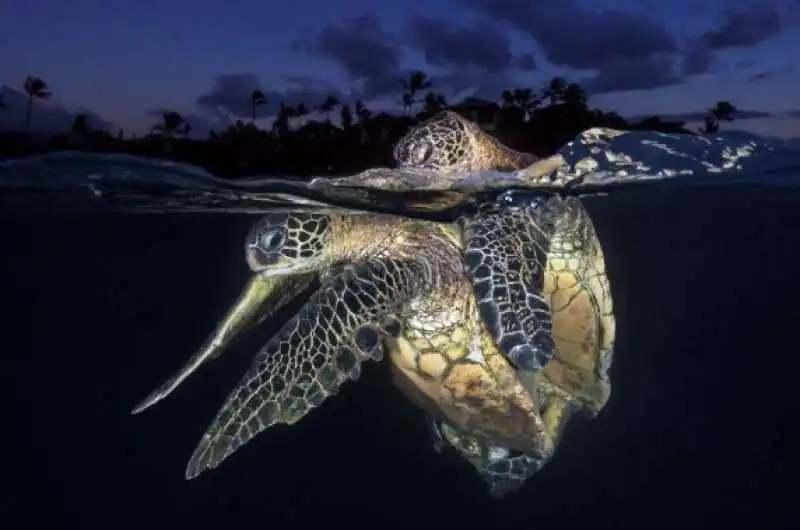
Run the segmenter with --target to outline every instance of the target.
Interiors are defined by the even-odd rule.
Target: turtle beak
[[[298,267],[294,260],[288,259],[279,252],[269,251],[265,250],[257,244],[250,244],[246,246],[245,257],[248,266],[252,272],[257,273],[265,277],[275,277],[288,275],[297,272]]]
[[[268,268],[277,262],[279,257],[273,253],[264,252],[257,244],[251,244],[247,246],[245,254],[246,261],[252,272],[260,272]]]

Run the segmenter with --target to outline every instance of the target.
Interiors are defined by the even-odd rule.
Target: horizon
[[[784,50],[800,49],[800,6],[790,0],[716,0],[709,2],[682,0],[669,4],[624,0],[590,8],[580,0],[571,0],[536,10],[537,0],[439,0],[425,6],[425,15],[394,3],[375,10],[365,0],[349,0],[334,7],[315,0],[286,5],[278,18],[253,0],[240,0],[226,7],[200,5],[181,0],[143,10],[117,0],[74,0],[67,9],[51,0],[12,1],[8,15],[0,19],[0,32],[7,44],[0,48],[0,84],[20,93],[26,75],[43,78],[53,93],[52,101],[34,101],[33,131],[37,129],[36,116],[50,112],[88,112],[95,123],[107,123],[129,135],[148,133],[161,109],[178,111],[200,128],[222,128],[238,119],[250,121],[249,92],[259,87],[269,102],[259,109],[256,123],[264,128],[280,102],[314,107],[330,94],[349,104],[360,98],[373,108],[399,114],[400,107],[385,108],[398,99],[406,72],[420,69],[433,79],[432,89],[454,103],[470,95],[497,102],[502,90],[520,87],[539,89],[551,78],[559,75],[588,89],[590,106],[618,113],[627,118],[657,115],[667,120],[696,115],[720,100],[730,101],[741,111],[734,123],[723,127],[782,137],[800,137],[800,64]],[[0,109],[0,123],[14,128],[9,116]],[[566,19],[573,31],[560,29]]]

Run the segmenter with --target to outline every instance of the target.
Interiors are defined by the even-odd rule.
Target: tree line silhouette
[[[222,131],[212,131],[206,139],[188,139],[191,129],[184,116],[167,109],[146,136],[126,135],[121,129],[115,137],[105,130],[92,130],[87,114],[74,115],[69,133],[57,135],[44,142],[31,140],[32,109],[36,101],[52,98],[52,93],[44,79],[32,76],[25,78],[23,88],[28,97],[23,132],[0,132],[0,157],[10,157],[63,149],[103,152],[119,152],[152,157],[168,158],[201,166],[218,175],[231,177],[260,174],[288,174],[297,175],[348,174],[379,165],[392,165],[391,147],[411,126],[446,109],[462,114],[511,147],[543,156],[550,155],[581,132],[592,127],[694,134],[678,121],[665,121],[656,116],[629,123],[617,113],[590,108],[587,92],[578,84],[557,76],[540,89],[516,88],[503,91],[498,102],[469,97],[453,104],[434,90],[434,83],[424,72],[416,71],[402,81],[398,104],[402,114],[374,112],[361,100],[349,106],[330,95],[316,106],[280,104],[270,130],[263,130],[256,125],[258,108],[268,103],[265,94],[256,88],[248,97],[251,113],[249,122],[239,120]],[[734,120],[736,108],[728,101],[720,101],[708,109],[701,132],[716,132],[721,122]],[[0,98],[0,113],[6,107]],[[338,114],[338,123],[334,123],[334,114]]]

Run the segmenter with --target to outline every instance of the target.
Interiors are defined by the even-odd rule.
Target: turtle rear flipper
[[[468,275],[473,286],[481,316],[500,350],[520,369],[539,372],[555,354],[555,344],[552,334],[552,315],[549,304],[543,294],[544,278],[549,242],[555,230],[553,212],[547,196],[532,197],[518,206],[486,205],[464,220],[464,257]]]
[[[170,378],[154,390],[132,410],[132,414],[138,414],[170,395],[180,384],[206,362],[220,356],[223,352],[240,333],[260,323],[293,299],[313,282],[315,275],[311,273],[293,276],[277,277],[264,277],[260,275],[253,275],[235,303],[219,323],[214,331],[191,358]]]
[[[517,491],[524,485],[526,481],[542,468],[546,462],[540,459],[524,454],[517,453],[503,458],[486,466],[487,467],[477,470],[487,486],[489,495],[494,498],[502,498]]]
[[[431,284],[430,268],[414,262],[382,259],[347,266],[323,284],[299,312],[266,345],[256,357],[252,366],[229,396],[197,447],[187,467],[186,479],[194,478],[206,469],[215,468],[227,457],[263,430],[277,423],[293,424],[339,389],[342,383],[359,377],[361,361],[380,356],[381,350],[362,351],[358,332],[363,328],[387,321],[390,315],[423,290],[436,286]]]

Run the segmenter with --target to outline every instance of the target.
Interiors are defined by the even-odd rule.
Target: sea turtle
[[[554,314],[555,335],[569,342],[564,358],[557,357],[540,373],[521,372],[539,379],[522,380],[496,346],[479,316],[472,289],[462,269],[447,268],[436,288],[421,291],[402,305],[397,305],[389,326],[357,320],[345,305],[329,313],[338,317],[338,329],[328,336],[329,351],[333,353],[349,330],[354,340],[344,345],[344,352],[377,359],[382,358],[381,338],[390,354],[394,383],[435,419],[435,431],[464,454],[481,472],[496,497],[514,489],[551,457],[568,410],[588,385],[557,376],[566,371],[596,382],[593,366],[570,366],[569,349],[593,346],[574,342],[596,340],[598,314],[592,304],[604,300],[601,293],[593,294],[574,310]],[[420,259],[421,264],[432,257],[444,263],[460,263],[460,230],[455,225],[405,220],[378,215],[324,216],[317,214],[270,215],[256,223],[248,238],[247,261],[256,273],[215,334],[200,351],[218,353],[248,319],[255,322],[288,298],[301,285],[311,284],[314,269],[331,278],[333,270],[402,244],[413,246],[425,256],[424,247],[435,246],[436,252]],[[228,400],[192,459],[186,476],[194,476],[205,467],[215,466],[239,445],[274,422],[292,423],[318,402],[301,392],[287,402],[292,393],[273,385],[291,379],[282,376],[267,383],[259,395],[250,394],[247,383],[273,371],[277,358],[271,355],[264,359],[266,366],[258,366],[239,385],[252,405],[246,406],[235,391]],[[328,376],[304,381],[294,377],[294,390],[313,388],[319,400],[353,375],[351,366],[308,366],[306,376],[316,368]],[[550,261],[546,294],[566,300],[579,294],[574,278],[565,284],[557,261],[576,256],[573,252]],[[285,360],[308,361],[304,340],[309,333],[290,324],[292,336],[276,343],[293,345],[292,351],[276,351]],[[264,408],[274,411],[254,424],[242,416]],[[565,201],[556,197],[547,199],[549,209],[566,207]],[[582,334],[565,335],[576,327],[574,320],[588,317],[592,322],[578,321]],[[181,374],[197,368],[197,354]],[[235,437],[221,436],[227,424]],[[326,314],[326,307],[311,306],[314,311]],[[585,262],[578,269],[589,280]],[[337,322],[319,322],[327,328]],[[541,214],[553,215],[544,206]],[[317,345],[309,351],[322,352]]]
[[[477,296],[482,316],[498,346],[521,369],[540,371],[554,354],[549,306],[540,295],[544,276],[540,266],[545,261],[546,239],[539,228],[531,229],[528,223],[517,216],[509,216],[505,207],[491,204],[462,213],[462,228],[465,245],[464,259]],[[441,189],[461,181],[467,175],[484,170],[506,170],[526,167],[536,159],[533,155],[518,152],[503,145],[468,120],[453,112],[445,111],[415,127],[395,145],[394,156],[400,167],[408,169],[398,174],[384,168],[366,171],[351,177],[337,180],[317,179],[309,186],[289,187],[298,194],[288,196],[289,205],[318,198],[314,209],[326,210],[326,196],[335,197],[335,209],[346,208],[351,199],[362,207],[367,206],[360,191],[378,194],[393,193],[418,189]],[[206,358],[215,356],[214,342],[208,342],[181,370],[147,397],[134,410],[135,414],[167,396]],[[441,196],[429,204],[407,202],[420,214],[429,207],[432,213],[457,205],[466,195],[459,192]],[[224,323],[235,328],[241,324],[237,318]],[[296,286],[301,290],[311,281],[307,279]],[[526,274],[520,274],[525,266],[535,267]],[[289,300],[294,291],[288,287]]]
[[[391,188],[395,191],[404,188],[425,187],[425,183],[420,183],[419,176],[430,178],[431,175],[440,175],[445,179],[453,181],[458,172],[485,169],[490,163],[480,161],[481,157],[473,157],[472,161],[464,164],[462,155],[445,157],[440,146],[431,148],[431,140],[436,140],[438,133],[447,133],[461,127],[462,140],[460,144],[448,141],[448,150],[444,154],[451,153],[461,145],[462,153],[475,153],[481,151],[474,146],[484,145],[483,152],[494,153],[495,158],[505,160],[526,160],[523,155],[515,155],[492,139],[478,130],[474,125],[452,113],[445,113],[437,119],[431,120],[412,132],[409,136],[399,143],[396,152],[397,158],[402,162],[404,158],[417,166],[423,165],[427,159],[429,168],[435,164],[439,171],[433,174],[427,167],[424,171],[403,172],[398,174],[373,170],[352,178],[325,184],[333,184],[336,188],[326,187],[324,192],[332,196],[337,196],[341,203],[347,202],[351,198],[348,194],[339,192],[343,189],[337,187],[346,184],[357,184],[361,190],[379,192],[378,185],[395,182]],[[482,280],[486,283],[486,277],[481,278],[473,273],[484,264],[481,260],[487,256],[491,258],[499,255],[503,257],[500,280],[500,286],[505,281],[507,285],[513,285],[506,280],[514,280],[517,284],[522,283],[518,269],[527,263],[542,263],[542,257],[546,252],[540,243],[548,241],[540,234],[525,236],[525,229],[531,225],[528,217],[532,211],[530,203],[522,207],[512,208],[505,204],[498,207],[491,205],[487,208],[474,210],[463,217],[467,219],[461,232],[456,231],[467,243],[466,257],[469,264],[470,250],[481,259],[473,260],[473,267],[469,268],[476,286],[480,286]],[[566,265],[565,271],[573,276],[569,288],[573,291],[563,300],[572,302],[576,295],[580,295],[585,292],[586,282],[594,282],[601,291],[594,290],[592,296],[582,296],[586,301],[583,309],[584,321],[577,326],[584,326],[583,332],[592,331],[596,335],[581,337],[583,344],[595,339],[594,346],[598,345],[597,340],[605,340],[602,350],[605,360],[602,364],[607,364],[610,359],[611,343],[609,338],[613,339],[613,319],[609,305],[601,310],[607,310],[606,314],[599,315],[597,304],[603,297],[610,303],[607,286],[602,290],[604,277],[599,275],[603,280],[592,280],[593,271],[597,263],[588,258],[588,251],[597,248],[600,266],[602,263],[602,253],[597,245],[592,244],[596,239],[588,217],[577,200],[572,198],[572,204],[564,208],[562,212],[571,212],[570,215],[550,215],[549,218],[555,220],[553,228],[556,232],[554,249],[558,251],[561,244],[562,264]],[[574,379],[592,379],[594,371],[592,364],[598,357],[587,356],[585,351],[583,357],[584,365],[577,368],[565,368],[570,360],[570,355],[566,355],[563,360],[552,364],[553,368],[549,370],[549,378],[555,378],[556,382],[567,385],[568,391],[549,391],[550,395],[563,401],[574,401],[576,397],[584,397],[581,393],[586,393],[588,385]],[[490,421],[488,430],[481,431],[473,426],[463,430],[464,422],[449,417],[450,422],[463,429],[459,432],[464,433],[463,439],[477,431],[483,435],[483,440],[490,440],[509,447],[520,444],[528,450],[532,447],[526,444],[534,438],[514,434],[509,438],[503,438],[503,433],[514,432],[505,425],[495,425],[496,429],[493,434]],[[531,309],[534,308],[538,311],[547,311],[549,303],[542,306],[541,301],[545,299],[538,293],[534,293],[536,305],[531,305],[530,300],[526,300],[528,316],[534,324],[529,324],[525,329],[534,331],[529,335],[534,338],[543,326],[535,321],[536,314],[532,314]],[[556,291],[563,290],[565,276],[561,275],[556,276],[552,264],[558,262],[552,260],[547,264],[551,265],[549,275],[552,286],[549,295]],[[484,310],[487,302],[491,305],[497,301],[497,286],[492,289],[475,290],[479,293],[483,293],[484,297],[479,305]],[[466,194],[439,195],[439,207],[447,206],[446,202]],[[277,238],[272,244],[284,242],[286,231],[279,231],[268,235],[272,238]],[[526,316],[525,308],[517,309],[520,313],[513,311],[508,304],[504,312],[512,316],[519,314]],[[552,446],[538,455],[538,462],[543,462],[552,451]],[[185,375],[173,379],[167,386],[167,394]],[[595,409],[599,409],[607,398],[607,391],[601,393],[605,397],[595,403]],[[487,415],[474,414],[475,410],[481,410],[473,404],[471,415],[484,420]],[[506,295],[498,297],[501,302],[507,302],[513,292],[507,291]],[[533,223],[537,230],[546,225],[548,220],[543,218],[540,223]],[[470,241],[477,241],[483,248],[469,249]],[[201,355],[194,358],[190,366],[196,366],[195,362],[209,351],[201,349]],[[513,161],[495,164],[499,167],[513,167]],[[432,179],[430,187],[441,187],[442,182]],[[504,324],[501,329],[513,328],[513,323],[509,325],[506,321],[495,320]],[[540,244],[539,249],[532,245],[525,246],[527,236],[531,242]],[[454,442],[454,430],[449,430],[448,440]],[[313,200],[313,194],[309,191],[300,195]],[[302,276],[299,285],[306,285],[311,282]],[[503,335],[493,335],[499,343],[503,345]],[[569,248],[576,243],[590,246],[586,249],[581,247]],[[588,224],[588,228],[581,232],[573,229]],[[487,244],[496,246],[488,253],[484,251]],[[543,285],[545,275],[539,274],[539,285]],[[507,215],[512,210],[522,213],[522,215]],[[228,440],[233,446],[240,445],[240,441]],[[589,320],[585,319],[587,309],[592,312]],[[287,283],[290,292],[296,280]],[[535,447],[541,449],[541,441],[537,439]],[[533,274],[528,274],[526,278],[536,278],[535,270]],[[570,303],[571,308],[580,307],[580,304]],[[474,464],[483,457],[471,458]],[[554,434],[559,430],[551,428],[549,434]],[[484,160],[491,160],[491,156],[482,155]],[[572,320],[580,319],[580,315],[573,315]],[[545,166],[550,167],[552,160],[545,162]],[[596,348],[591,352],[598,354],[601,350]],[[313,184],[311,189],[320,185],[318,181]],[[246,430],[251,432],[255,427],[251,425]],[[547,381],[543,381],[540,386],[547,387]],[[524,287],[516,291],[525,294]],[[568,393],[577,389],[581,391],[574,394]],[[475,443],[470,441],[469,446],[475,448]],[[594,323],[586,328],[588,320]],[[212,341],[212,347],[221,343]],[[552,417],[561,417],[561,411]],[[590,239],[577,239],[579,235]],[[601,338],[605,326],[605,339]],[[516,233],[510,233],[508,229],[514,229]],[[556,302],[557,293],[551,299]],[[213,461],[216,457],[211,457],[212,465],[216,465]],[[562,421],[558,420],[555,425],[561,425]],[[523,422],[511,423],[520,426]],[[533,372],[528,374],[529,378],[534,376]],[[589,361],[588,372],[585,362]],[[477,230],[469,231],[477,225]],[[470,408],[462,407],[462,412]],[[466,141],[468,147],[462,148]],[[221,331],[225,331],[226,327],[222,326]],[[558,253],[552,256],[558,259]],[[512,354],[512,359],[519,359]],[[499,239],[502,244],[496,245]],[[555,278],[558,284],[552,283]],[[558,388],[558,386],[549,385],[553,388]],[[441,128],[442,123],[448,124]],[[487,322],[493,322],[490,317]],[[531,383],[529,389],[534,389]],[[584,267],[579,271],[578,266]],[[461,173],[462,177],[468,173]],[[487,233],[487,229],[494,231]],[[493,330],[491,324],[488,329]],[[535,171],[530,174],[537,175]],[[483,465],[491,462],[485,461]],[[438,145],[444,145],[441,141]],[[290,269],[284,269],[284,273]],[[486,317],[486,311],[482,311]],[[433,204],[429,202],[428,207]],[[408,178],[410,174],[413,178]],[[491,310],[488,315],[492,315]]]
[[[595,356],[587,356],[581,347],[561,352],[541,371],[518,369],[515,376],[526,384],[549,425],[564,426],[563,416],[577,403],[596,414],[608,397],[607,371],[611,360],[614,328],[601,251],[589,219],[576,196],[606,192],[610,185],[691,175],[739,171],[751,163],[758,165],[772,149],[768,144],[749,141],[733,145],[719,138],[589,129],[555,155],[517,171],[451,171],[446,167],[408,167],[370,170],[344,179],[316,179],[310,183],[270,178],[256,183],[257,192],[234,185],[248,201],[260,200],[265,211],[361,215],[365,212],[398,215],[413,219],[460,223],[455,233],[464,241],[465,225],[488,214],[513,227],[513,216],[541,214],[542,196],[559,195],[567,205],[561,216],[555,216],[546,254],[548,272],[565,265],[564,271],[544,277],[542,295],[551,302],[556,343],[561,339],[558,321],[591,306],[593,316],[581,325],[567,326],[564,337],[578,332],[578,344],[596,344]],[[247,377],[226,405],[223,424],[237,413],[246,420],[232,429],[216,422],[197,450],[199,467],[190,466],[187,476],[219,463],[222,457],[262,428],[261,420],[293,422],[310,406],[317,405],[325,390],[319,382],[337,383],[356,374],[359,357],[380,357],[375,345],[376,330],[394,336],[392,318],[379,323],[382,311],[360,312],[356,321],[342,319],[332,306],[346,311],[366,301],[371,309],[388,302],[381,287],[392,286],[401,296],[390,309],[396,311],[414,302],[414,293],[431,293],[452,270],[450,258],[444,268],[424,266],[437,251],[448,247],[455,238],[447,237],[421,247],[423,252],[406,253],[410,265],[384,255],[364,263],[340,265],[332,269],[308,304],[258,355],[255,370],[276,367],[293,379],[274,400],[259,394],[270,383],[275,391],[281,381]],[[495,442],[440,421],[437,430],[440,441],[453,445],[491,477],[496,470],[512,480],[530,473],[541,459],[527,455],[515,455]],[[345,347],[333,363],[314,364],[322,357],[309,355],[306,348],[335,337]],[[303,276],[289,279],[258,275],[251,282],[284,295],[309,279]],[[253,256],[256,267],[281,265],[281,259],[262,261],[266,256],[280,257],[268,249],[283,245],[282,234],[273,233],[261,240],[269,252]],[[244,311],[219,329],[224,340],[259,312]],[[573,301],[559,312],[555,296],[546,294],[549,285],[561,288],[565,279],[572,288],[564,291],[563,299]],[[225,343],[212,340],[193,362],[195,366],[221,350]],[[504,248],[513,248],[518,233],[501,230]],[[353,333],[346,345],[342,341],[344,326],[363,333]],[[436,238],[435,229],[418,227],[416,233]],[[504,262],[505,274],[516,271],[517,262]],[[206,450],[215,447],[227,447],[227,453]],[[168,387],[166,392],[156,392],[156,401],[175,387]],[[252,407],[265,401],[277,406]],[[294,393],[298,386],[313,392]],[[271,351],[278,355],[272,360],[264,354]],[[297,268],[291,274],[309,275]],[[507,254],[520,259],[516,249]],[[246,293],[241,308],[249,306]],[[329,325],[312,327],[325,319]],[[423,153],[422,160],[438,153]],[[397,242],[386,247],[393,253]],[[294,346],[301,355],[290,355]]]
[[[261,276],[305,275],[323,270],[328,276],[301,311],[270,340],[226,402],[198,446],[187,468],[188,479],[214,466],[262,430],[276,423],[293,423],[337,390],[344,381],[357,378],[361,360],[382,358],[384,349],[377,347],[385,337],[392,342],[393,362],[422,394],[430,398],[449,423],[490,440],[548,459],[554,450],[530,392],[519,382],[512,366],[499,351],[478,313],[462,262],[461,230],[454,225],[390,216],[347,214],[292,213],[268,215],[251,232],[247,261]],[[544,218],[529,220],[536,226],[546,226],[549,205],[534,210]],[[400,334],[390,332],[399,323]]]

